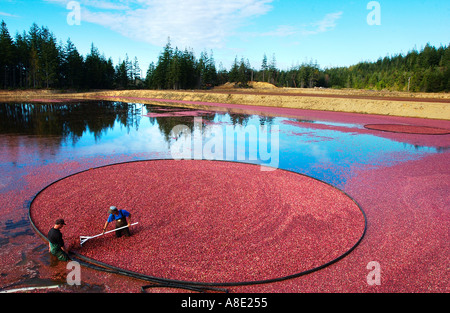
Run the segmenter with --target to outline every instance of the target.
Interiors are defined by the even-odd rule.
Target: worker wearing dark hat
[[[66,225],[63,219],[60,219],[56,220],[55,224],[49,231],[47,237],[49,241],[49,251],[52,255],[56,256],[59,260],[64,261],[68,261],[69,259],[67,252],[65,250],[64,243],[61,231],[60,231],[64,225]]]
[[[116,237],[120,237],[123,235],[127,236],[126,237],[130,236],[130,232],[129,229],[131,222],[131,215],[128,211],[124,210],[118,210],[116,206],[111,206],[109,210],[109,215],[108,219],[105,224],[103,230],[104,234],[109,223],[115,221],[115,223],[116,229],[122,227],[127,226],[129,227],[125,228],[116,231]]]

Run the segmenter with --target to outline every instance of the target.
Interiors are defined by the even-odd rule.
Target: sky
[[[228,70],[236,57],[248,59],[253,68],[260,69],[264,53],[270,62],[275,56],[277,68],[288,69],[306,62],[314,61],[322,68],[348,66],[364,61],[375,61],[381,57],[407,53],[414,49],[420,50],[428,43],[434,46],[447,46],[450,42],[450,1],[434,0],[381,0],[377,1],[363,0],[325,0],[319,1],[287,0],[79,0],[0,0],[0,20],[4,20],[12,37],[18,32],[28,31],[33,23],[48,27],[63,45],[70,39],[84,56],[88,55],[92,42],[106,58],[112,58],[115,65],[127,56],[131,59],[137,58],[144,74],[151,62],[156,62],[169,37],[172,47],[192,49],[198,58],[203,50],[214,56],[217,68],[221,64]]]

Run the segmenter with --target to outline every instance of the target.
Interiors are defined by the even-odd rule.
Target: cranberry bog
[[[363,212],[351,198],[329,185],[303,175],[281,170],[264,172],[258,166],[232,162],[159,160],[134,162],[107,166],[86,171],[59,181],[48,187],[35,198],[30,209],[31,220],[40,232],[45,232],[48,225],[52,223],[51,216],[62,215],[68,220],[76,220],[79,214],[85,216],[84,221],[67,228],[66,235],[74,244],[71,250],[90,259],[131,271],[161,279],[191,283],[205,283],[217,285],[233,285],[258,283],[285,279],[318,269],[336,261],[354,249],[364,235],[366,223]],[[132,228],[133,237],[116,239],[112,235],[90,241],[81,247],[76,245],[79,235],[99,229],[99,221],[105,220],[105,212],[111,203],[132,212],[133,221],[139,221],[139,225]]]
[[[225,288],[230,292],[297,293],[314,292],[354,292],[365,293],[388,292],[448,292],[449,225],[450,141],[450,121],[261,107],[251,107],[214,103],[202,105],[199,110],[173,106],[101,101],[36,103],[1,103],[0,150],[0,206],[2,210],[0,221],[0,289],[59,286],[57,290],[63,292],[141,292],[141,287],[149,283],[142,276],[154,278],[151,292],[202,291],[194,286]],[[241,159],[237,152],[232,159],[200,159],[174,160],[170,149],[181,140],[201,138],[206,147],[216,129],[233,130],[235,147],[248,147],[255,141],[261,145],[268,134],[279,139],[279,161],[272,171],[263,171],[263,160]],[[67,248],[82,261],[82,286],[69,286],[66,281],[68,271],[65,263],[56,262],[49,254],[45,236],[56,218],[65,218],[67,224],[62,230]],[[111,204],[132,212],[132,222],[140,222],[131,231],[132,237],[116,238],[112,234],[93,239],[79,247],[79,236],[100,234]],[[183,136],[177,136],[171,131],[180,124],[185,126]]]

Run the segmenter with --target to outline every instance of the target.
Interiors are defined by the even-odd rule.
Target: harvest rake
[[[81,246],[87,241],[91,239],[105,235],[109,233],[113,232],[129,227],[128,225],[126,226],[125,226],[112,230],[93,236],[80,236],[80,244]],[[129,225],[132,226],[137,225],[138,223],[137,221],[136,223]]]

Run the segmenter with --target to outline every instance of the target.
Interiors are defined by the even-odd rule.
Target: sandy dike
[[[181,101],[187,101],[183,104],[177,103],[176,106],[203,106],[207,103],[219,103],[249,105],[330,111],[410,117],[450,120],[450,94],[445,93],[431,94],[391,92],[379,92],[364,90],[299,89],[281,88],[228,89],[222,87],[209,91],[164,91],[148,90],[96,91],[81,93],[76,93],[47,90],[19,91],[0,91],[0,101],[32,101],[77,99],[92,100],[109,100],[150,104],[155,103],[154,99],[163,99]]]

